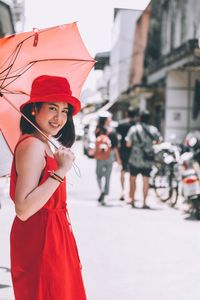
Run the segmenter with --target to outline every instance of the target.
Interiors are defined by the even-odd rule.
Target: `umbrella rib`
[[[44,59],[33,61],[32,62],[34,63],[46,61],[77,61],[90,62],[94,62],[94,60],[92,59],[86,59],[70,58],[60,58],[62,59],[56,58],[51,59],[53,58],[49,59]]]
[[[13,61],[7,69],[8,69],[8,71],[4,79],[3,78],[3,82],[1,84],[0,89],[1,89],[4,83],[7,78],[7,77],[11,71],[12,68],[17,58],[17,56],[18,56],[22,46],[22,42],[19,46],[20,47],[17,47],[13,53],[12,57],[11,58],[11,62],[13,59]]]
[[[24,42],[31,38],[35,35],[35,32],[33,32],[33,33],[18,44],[13,52],[7,59],[1,67],[5,65],[9,60],[10,58],[10,63],[8,67],[1,72],[0,73],[1,74],[8,70],[8,71],[0,87],[1,89],[2,87],[4,82],[7,78],[12,69],[15,62],[18,56]],[[94,60],[92,59],[72,59],[44,59],[46,60],[42,60],[34,61],[34,63],[40,61],[58,60],[66,60],[77,61],[81,61],[94,62]],[[44,29],[40,30],[39,29],[39,34],[42,34],[53,29],[59,28],[61,26],[55,26],[53,27]],[[13,59],[13,63],[12,61]]]
[[[16,80],[27,71],[31,68],[34,63],[35,62],[31,63],[29,64],[31,65],[28,65],[24,68],[27,68],[21,73],[16,74],[15,76],[9,77],[9,79],[14,78],[14,79],[4,86],[2,87],[1,85],[1,89],[4,89]]]
[[[33,33],[22,41],[18,43],[16,47],[4,63],[1,67],[2,68],[7,62],[11,57],[11,61],[13,56],[19,47],[20,48],[21,48],[24,42],[25,42],[29,39],[33,37],[35,35],[34,31]],[[47,31],[51,30],[53,28],[53,29],[59,26],[56,26],[48,29],[47,29],[39,31],[40,33],[41,34],[46,32]]]
[[[28,64],[24,66],[14,70],[10,72],[10,76],[7,76],[6,80],[7,79],[11,79],[19,76],[21,76],[17,74],[21,74],[19,73],[25,69],[25,68],[29,68],[30,63],[32,65],[31,66],[35,63],[33,62],[31,63],[31,62]],[[4,77],[1,77],[0,75],[0,80],[3,80]]]
[[[20,51],[18,50],[20,46],[20,48],[21,48],[23,41],[19,43],[13,51],[8,57],[5,61],[0,67],[2,70],[2,68],[10,59],[12,61],[14,54],[15,56],[16,51]],[[10,66],[8,64],[8,67],[6,69]],[[5,71],[3,69],[3,71],[1,73]]]
[[[8,86],[13,82],[16,80],[27,71],[36,63],[48,61],[72,61],[93,62],[95,61],[91,59],[85,60],[87,59],[76,59],[71,58],[67,59],[67,58],[60,59],[54,58],[56,59],[45,59],[33,61],[31,62],[27,65],[26,66],[18,69],[19,71],[17,74],[8,77],[9,72],[10,74],[11,68],[11,67],[6,77],[7,78],[2,79],[3,81],[3,82],[0,87],[0,89],[4,89]],[[10,78],[14,78],[14,79],[4,86],[3,85],[6,79],[12,79]],[[24,68],[24,70],[22,73],[21,71]]]
[[[11,61],[13,56],[19,47],[20,48],[21,48],[23,44],[24,43],[31,38],[34,37],[35,33],[34,32],[22,41],[18,43],[16,47],[13,51],[14,52],[9,55],[11,56],[9,56],[1,67],[2,68],[7,62],[11,57]],[[61,26],[55,26],[50,28],[39,30],[39,34],[42,34],[48,31],[52,31],[50,30],[58,28]],[[4,72],[3,70],[2,72]]]
[[[53,59],[46,59],[36,60],[31,62],[27,65],[15,70],[9,73],[13,74],[11,73],[14,72],[15,72],[19,70],[23,70],[25,68],[30,64],[39,63],[37,62],[53,61],[79,61],[90,62],[94,62],[94,60],[79,59],[73,58],[68,58],[70,59],[65,58],[61,59],[57,58]],[[12,78],[17,76],[15,74],[14,76],[10,76],[5,79],[7,79]],[[0,74],[4,72],[6,69],[4,71],[0,72]],[[11,68],[9,67],[11,66],[7,67],[7,68]],[[1,81],[1,77],[0,75],[0,79]]]
[[[13,52],[7,59],[1,67],[3,67],[9,60],[10,58],[10,60],[9,64],[7,68],[0,72],[0,74],[4,73],[7,69],[8,71],[0,87],[1,90],[3,84],[8,77],[9,73],[10,73],[17,58],[22,47],[24,42],[29,39],[33,37],[36,34],[34,33],[22,41],[18,44]],[[40,32],[41,34],[49,30],[52,30],[50,29],[45,29],[47,30],[43,30]],[[55,28],[58,27],[57,25]]]
[[[1,90],[1,92],[4,96],[5,94],[14,95],[24,95],[29,96],[31,95],[22,91],[15,91],[17,92],[9,91],[9,90],[5,88],[6,89]]]

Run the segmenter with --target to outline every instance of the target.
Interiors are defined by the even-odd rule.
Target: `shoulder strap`
[[[140,144],[143,144],[143,141],[138,131],[137,126],[138,125],[135,125],[136,129],[136,132],[135,130],[137,138]]]
[[[141,125],[146,134],[153,140],[156,138],[150,133],[150,132],[147,128],[142,125]]]

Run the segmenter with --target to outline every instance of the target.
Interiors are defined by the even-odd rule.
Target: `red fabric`
[[[32,216],[26,221],[22,221],[16,216],[14,220],[11,231],[11,271],[15,296],[15,300],[86,300],[86,297],[81,272],[81,267],[76,244],[73,234],[70,228],[70,223],[66,216],[66,181],[64,181],[53,194],[44,207]],[[46,155],[46,164],[40,184],[44,183],[49,175],[48,171],[57,170],[57,164],[55,159]],[[17,176],[14,164],[14,161],[11,173],[11,185],[10,189],[13,202]]]

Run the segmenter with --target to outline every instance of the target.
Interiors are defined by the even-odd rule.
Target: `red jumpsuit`
[[[70,223],[66,215],[67,211],[66,206],[66,181],[64,181],[57,189],[45,205],[37,212],[26,221],[22,221],[16,216],[12,226],[10,239],[11,257],[11,270],[14,292],[16,300],[86,300],[86,297],[81,272],[81,267],[76,244],[71,228]],[[57,163],[55,159],[46,154],[46,165],[41,179],[39,185],[45,182],[49,175],[48,171],[57,170]],[[10,194],[13,201],[14,200],[16,181],[17,177],[14,160],[13,161],[11,176]],[[31,175],[31,169],[35,166],[31,165],[30,170]]]

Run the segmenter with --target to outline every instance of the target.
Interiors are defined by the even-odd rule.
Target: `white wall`
[[[170,141],[170,137],[175,134],[177,138],[177,141],[182,141],[188,131],[200,128],[200,116],[195,120],[193,120],[192,115],[192,110],[194,98],[194,90],[195,80],[198,79],[200,80],[200,72],[191,72],[175,71],[171,71],[167,73],[166,82],[166,92],[165,115],[165,139]]]
[[[110,84],[110,100],[116,100],[119,95],[128,88],[129,84],[129,76],[131,60],[132,51],[134,34],[135,30],[136,22],[141,13],[141,11],[136,10],[132,10],[120,9],[117,14],[114,21],[112,35],[112,46],[110,54],[111,77]]]

